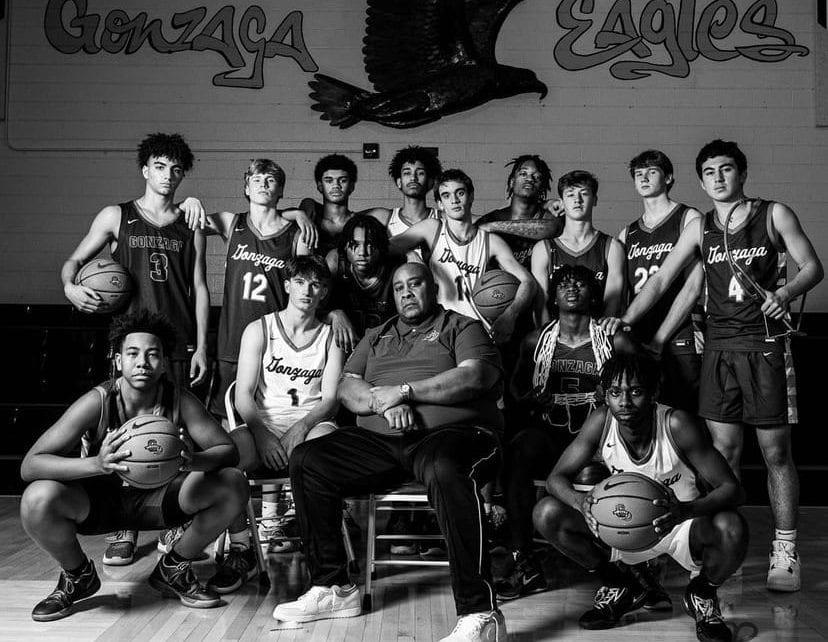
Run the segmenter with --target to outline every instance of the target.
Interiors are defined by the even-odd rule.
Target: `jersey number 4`
[[[734,275],[730,280],[728,288],[728,298],[735,300],[738,303],[742,303],[744,299],[745,292],[738,280]]]
[[[266,298],[265,293],[268,285],[266,277],[260,273],[255,275],[250,272],[246,272],[242,278],[244,286],[243,293],[243,299],[261,302],[265,302]]]

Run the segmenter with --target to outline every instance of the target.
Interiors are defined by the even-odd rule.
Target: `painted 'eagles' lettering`
[[[235,260],[252,262],[256,267],[265,266],[264,271],[268,272],[273,268],[280,269],[286,267],[286,262],[282,259],[264,254],[245,251],[249,245],[245,244],[237,244],[237,247],[230,258]]]

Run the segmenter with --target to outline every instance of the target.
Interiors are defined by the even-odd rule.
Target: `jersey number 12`
[[[261,302],[266,302],[265,292],[267,287],[267,278],[261,273],[255,275],[250,272],[246,272],[242,278],[244,286],[243,293],[243,299]]]

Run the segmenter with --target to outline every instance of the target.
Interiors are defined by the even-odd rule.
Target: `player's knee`
[[[546,496],[536,503],[532,513],[533,524],[536,529],[548,537],[557,532],[562,524],[564,515],[564,505],[556,498],[550,496]]]
[[[25,490],[21,499],[20,512],[23,523],[32,525],[44,522],[55,514],[61,493],[59,485],[55,482],[47,480],[39,480],[31,483]]]
[[[306,436],[305,441],[308,441],[322,437],[332,433],[336,430],[335,426],[329,422],[322,422],[324,423],[317,424],[310,430]]]
[[[788,444],[784,443],[775,443],[768,445],[762,445],[762,454],[768,468],[781,468],[792,464],[791,450]]]
[[[467,475],[463,475],[455,460],[445,455],[437,455],[428,467],[426,467],[423,481],[428,489],[434,486],[446,488],[449,488],[462,482],[461,477],[467,477]]]
[[[720,544],[720,547],[731,551],[747,541],[747,527],[745,522],[741,515],[734,511],[722,511],[713,516],[711,521],[716,541]]]
[[[222,488],[226,491],[226,501],[235,507],[240,508],[247,502],[249,495],[249,487],[245,475],[237,468],[224,468],[218,472]]]

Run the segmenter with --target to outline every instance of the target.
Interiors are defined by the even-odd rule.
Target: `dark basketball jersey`
[[[724,249],[723,227],[719,222],[714,211],[709,211],[705,216],[702,238],[702,255],[707,285],[707,304],[706,308],[708,329],[707,340],[712,347],[719,349],[758,347],[764,340],[768,332],[772,335],[783,332],[784,325],[763,315],[760,308],[762,302],[752,299],[735,278],[727,261]],[[786,282],[786,254],[778,250],[770,232],[772,224],[770,213],[771,201],[760,201],[759,205],[739,227],[734,229],[728,237],[728,245],[734,260],[747,271],[758,284],[766,290],[773,291]]]
[[[677,204],[667,217],[655,227],[650,228],[645,225],[641,217],[627,226],[625,242],[626,250],[626,271],[627,285],[631,300],[639,294],[650,276],[659,270],[677,241],[684,227],[688,208],[685,204]],[[684,282],[684,278],[676,278],[665,293],[640,321],[636,323],[635,331],[637,338],[645,343],[650,341],[666,317]],[[692,318],[690,313],[673,335],[672,341],[686,347],[691,352],[695,352],[695,342],[693,330]]]
[[[142,308],[165,314],[173,324],[176,331],[176,345],[172,355],[172,359],[184,359],[195,346],[195,334],[196,330],[193,279],[195,264],[194,232],[189,229],[183,217],[163,227],[157,227],[142,216],[134,202],[120,203],[121,217],[116,250],[112,254],[113,259],[125,267],[132,277],[135,288],[128,309],[129,313]]]
[[[576,395],[580,393],[594,393],[600,378],[592,341],[588,340],[578,346],[572,347],[558,341],[551,359],[547,384],[538,396],[545,394],[562,395]],[[592,408],[589,404],[574,405],[565,403],[559,395],[556,401],[545,406],[542,412],[543,419],[553,427],[567,428],[573,433],[578,431]]]
[[[249,323],[269,313],[283,309],[288,301],[284,288],[285,272],[288,260],[295,256],[297,226],[292,223],[275,234],[263,236],[251,225],[248,213],[241,213],[234,218],[228,242],[225,269],[224,296],[218,334],[218,359],[237,363],[242,333]]]
[[[353,273],[350,265],[344,258],[340,258],[338,273],[334,283],[334,307],[344,310],[359,336],[363,336],[367,329],[381,324],[397,313],[393,296],[392,279],[396,264],[390,264],[383,266],[375,281],[367,285],[360,283]]]
[[[503,232],[496,232],[507,244],[518,262],[525,268],[531,271],[531,257],[533,248],[537,242],[536,240],[510,234]],[[476,223],[478,225],[489,222],[493,222],[508,221],[512,220],[508,210],[496,210],[485,215],[479,219]],[[543,212],[538,212],[528,220],[539,220],[543,218]],[[499,267],[496,260],[492,260],[490,268],[495,268]]]
[[[590,245],[575,254],[557,239],[547,239],[543,241],[547,251],[549,260],[548,265],[548,275],[550,280],[557,269],[564,265],[581,265],[586,267],[594,273],[599,286],[599,299],[602,299],[608,270],[607,258],[611,241],[611,237],[603,232],[598,231]]]

